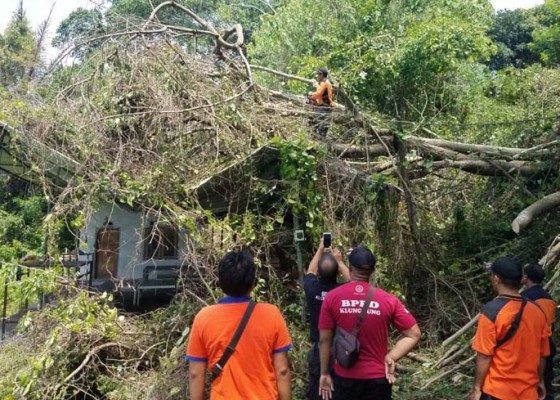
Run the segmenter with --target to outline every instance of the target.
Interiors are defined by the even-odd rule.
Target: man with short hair
[[[272,304],[258,303],[255,307],[233,353],[211,385],[210,400],[246,399],[251,400],[291,400],[291,379],[287,354],[292,345],[286,324],[278,308]],[[215,305],[205,307],[195,316],[186,351],[186,358],[189,362],[189,391],[191,400],[204,400],[206,372],[211,371],[222,357],[251,301],[250,294],[255,285],[256,275],[256,267],[251,255],[246,252],[228,252],[218,265],[218,283],[226,296]]]
[[[321,239],[318,249],[309,265],[307,273],[304,279],[304,289],[307,303],[310,325],[310,335],[311,347],[308,354],[308,363],[309,379],[306,397],[309,400],[316,400],[320,399],[318,394],[319,388],[320,368],[319,345],[319,332],[318,328],[319,316],[322,304],[327,293],[339,285],[337,278],[340,273],[345,282],[350,280],[349,271],[343,262],[341,253],[335,250],[325,249],[323,239]]]
[[[549,292],[545,289],[541,285],[545,277],[545,273],[542,267],[537,263],[533,263],[524,267],[523,274],[522,283],[525,289],[521,294],[523,297],[536,303],[543,310],[550,332],[552,333],[555,320],[555,316],[557,304],[552,298]],[[546,391],[546,400],[554,400],[552,380],[553,381],[554,358],[556,354],[556,347],[551,337],[549,338],[550,354],[546,360],[544,380]]]
[[[477,352],[475,378],[469,400],[541,400],[545,399],[544,373],[546,358],[549,354],[549,329],[543,312],[532,302],[524,301],[518,291],[522,277],[522,269],[518,262],[513,259],[505,257],[498,259],[490,265],[492,287],[499,294],[496,298],[485,305],[481,312],[476,333],[472,347]]]
[[[351,281],[329,292],[324,300],[319,319],[321,368],[320,391],[323,399],[346,400],[354,399],[365,400],[391,400],[392,385],[395,381],[395,363],[415,347],[421,336],[420,330],[414,318],[399,300],[394,295],[374,287],[372,300],[365,304],[371,287],[369,281],[375,271],[376,260],[371,251],[365,247],[354,248],[348,257]],[[357,362],[350,368],[344,368],[334,360],[334,382],[330,374],[331,350],[335,329],[340,328],[350,333],[356,324],[363,307],[367,307],[367,312],[357,336],[361,347]],[[388,329],[391,324],[404,335],[395,344],[392,350],[388,352]]]
[[[316,76],[315,78],[318,84],[316,91],[308,93],[308,98],[311,104],[316,107],[317,116],[314,119],[314,123],[316,130],[318,136],[323,139],[325,138],[329,130],[328,115],[334,105],[334,101],[333,88],[331,83],[328,79],[328,70],[325,68],[321,68],[316,72]]]

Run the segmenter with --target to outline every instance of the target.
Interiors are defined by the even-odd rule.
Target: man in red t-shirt
[[[320,392],[324,400],[332,399],[337,400],[359,399],[391,400],[391,386],[395,381],[394,371],[396,361],[405,356],[419,342],[421,332],[414,318],[397,298],[379,288],[375,288],[372,300],[368,306],[368,311],[357,336],[361,346],[357,363],[348,370],[335,362],[334,367],[334,383],[330,373],[331,349],[335,328],[339,327],[352,333],[367,297],[370,286],[369,282],[375,270],[376,260],[371,251],[364,247],[357,247],[349,254],[349,265],[351,281],[329,292],[324,300],[319,321],[321,369]],[[388,329],[391,324],[404,335],[388,353]]]

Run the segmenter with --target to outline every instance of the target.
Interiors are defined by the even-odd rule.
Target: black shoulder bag
[[[336,327],[332,347],[332,353],[335,360],[344,368],[348,369],[354,366],[358,360],[360,349],[360,343],[357,337],[362,323],[365,318],[371,302],[373,298],[374,290],[373,285],[368,292],[366,300],[356,323],[351,333],[346,331],[340,327]]]
[[[226,348],[222,356],[212,369],[212,374],[211,381],[213,382],[222,372],[226,364],[230,358],[233,354],[240,338],[246,327],[250,317],[257,303],[251,300],[248,305],[246,310],[232,338],[230,342]]]
[[[520,324],[525,307],[528,301],[528,300],[523,297],[521,307],[519,311],[516,315],[509,330],[503,338],[497,341],[496,349],[500,347],[507,342],[514,336],[518,329]]]

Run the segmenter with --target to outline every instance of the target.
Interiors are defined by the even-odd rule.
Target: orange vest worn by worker
[[[514,319],[519,312],[522,305],[522,296],[510,296],[502,295],[485,305],[481,313],[477,330],[472,347],[476,352],[493,357],[482,387],[483,392],[498,399],[509,400],[532,400],[537,399],[537,385],[539,381],[538,369],[541,358],[547,357],[550,351],[549,344],[550,331],[543,311],[534,302],[527,302],[519,326],[515,335],[502,345],[498,344],[506,335]]]
[[[316,106],[321,106],[325,105],[331,107],[334,105],[333,87],[330,81],[325,78],[319,84],[316,91],[314,93],[310,94],[309,98],[313,101]]]

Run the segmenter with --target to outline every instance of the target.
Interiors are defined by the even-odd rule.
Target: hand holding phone
[[[323,235],[323,243],[325,248],[330,248],[332,244],[332,236],[330,232],[324,232]]]

